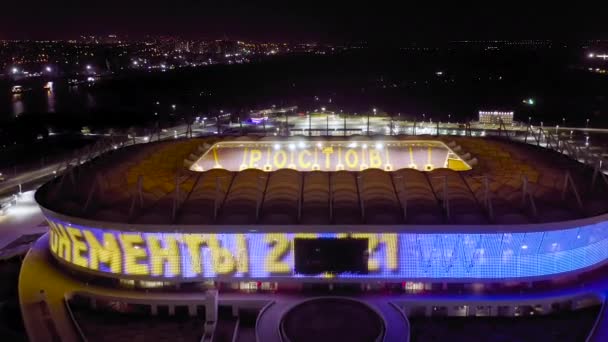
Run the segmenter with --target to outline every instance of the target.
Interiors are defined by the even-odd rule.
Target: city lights
[[[608,54],[602,53],[603,54],[589,53],[588,56],[590,58],[599,58],[604,60],[608,59]]]

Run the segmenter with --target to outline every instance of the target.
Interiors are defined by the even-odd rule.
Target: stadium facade
[[[243,137],[234,139],[191,139],[146,144],[117,150],[71,170],[42,187],[35,196],[51,228],[26,259],[20,285],[22,306],[35,297],[39,286],[31,284],[39,271],[52,277],[55,294],[68,301],[75,296],[84,296],[93,303],[100,301],[123,302],[125,308],[146,303],[156,314],[160,305],[168,305],[171,311],[197,293],[201,296],[187,306],[190,314],[196,314],[196,300],[206,307],[210,335],[216,327],[218,302],[233,308],[264,303],[286,290],[303,300],[309,288],[356,287],[376,299],[379,291],[396,290],[384,296],[396,307],[403,318],[420,310],[431,316],[436,309],[447,307],[445,314],[455,314],[457,307],[478,307],[465,314],[512,315],[525,306],[546,314],[559,303],[581,308],[602,301],[597,292],[578,288],[580,280],[600,273],[608,259],[608,199],[604,198],[605,184],[597,182],[593,170],[554,152],[516,142],[476,138],[353,137],[347,139],[291,137],[287,139]],[[35,330],[37,316],[25,313],[25,321],[32,340],[40,339]],[[520,288],[540,288],[525,296],[510,296]],[[384,341],[395,331],[385,316]],[[257,340],[264,340],[263,328],[256,325]],[[429,294],[438,289],[445,292],[434,297]],[[493,296],[489,289],[502,294]]]

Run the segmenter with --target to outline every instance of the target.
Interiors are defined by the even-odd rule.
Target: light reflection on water
[[[22,97],[22,94],[13,94],[12,97],[12,111],[11,116],[17,116],[23,113],[24,111],[24,105]]]
[[[36,96],[36,94],[31,94],[28,92],[20,94],[11,94],[11,111],[9,114],[10,116],[15,117],[19,116],[27,110],[35,110],[43,112],[53,113],[56,112],[56,95],[52,88],[50,89],[45,89],[44,91],[45,101],[41,109],[36,103],[37,99],[28,97],[32,95]],[[90,100],[87,102],[94,104],[94,100]]]
[[[97,105],[96,95],[91,93],[87,87],[70,86],[56,82],[45,83],[23,86],[23,93],[12,93],[11,88],[7,88],[0,86],[0,119],[10,117],[16,117],[26,112],[43,113],[52,113],[64,111],[79,112],[86,112],[95,109]]]

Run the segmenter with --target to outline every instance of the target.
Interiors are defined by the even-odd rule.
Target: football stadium
[[[472,340],[561,341],[602,340],[606,281],[603,276],[608,258],[608,184],[603,174],[559,152],[506,139],[459,136],[243,137],[174,139],[114,149],[63,173],[40,188],[35,197],[51,229],[28,252],[20,274],[19,293],[25,327],[31,341],[149,340],[212,341],[436,341],[465,339],[451,334],[450,325]]]

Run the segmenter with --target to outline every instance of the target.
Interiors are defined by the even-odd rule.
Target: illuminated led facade
[[[477,233],[449,233],[459,228],[446,226],[445,233],[407,232],[407,228],[392,227],[382,234],[377,227],[369,227],[370,233],[347,233],[348,228],[341,232],[319,232],[322,227],[294,228],[307,233],[271,232],[270,227],[251,232],[249,227],[242,229],[243,233],[183,233],[170,226],[165,232],[145,232],[105,229],[68,224],[49,217],[51,253],[58,259],[71,266],[118,278],[157,279],[191,281],[197,279],[309,279],[330,278],[340,280],[382,279],[387,280],[436,279],[451,280],[501,280],[521,278],[541,278],[563,273],[573,272],[603,263],[608,257],[608,222],[573,221],[571,227],[550,231],[550,227],[530,226],[547,230],[515,230],[511,233],[481,232]],[[321,274],[314,276],[299,275],[294,271],[293,238],[314,238],[319,237],[350,237],[367,239],[369,244],[368,274]]]

